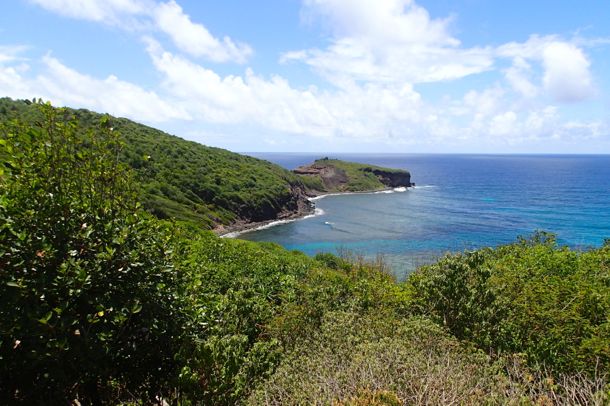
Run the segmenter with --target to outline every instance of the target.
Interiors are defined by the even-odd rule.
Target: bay
[[[454,155],[420,154],[329,154],[329,157],[395,168],[409,169],[416,186],[403,192],[328,196],[315,201],[319,215],[240,235],[239,238],[256,241],[269,241],[313,255],[320,252],[342,253],[349,252],[370,259],[380,255],[389,263],[398,278],[402,278],[418,266],[430,262],[446,253],[510,243],[520,236],[528,236],[538,230],[555,233],[560,244],[576,248],[599,247],[610,234],[610,155]],[[299,153],[249,153],[253,156],[271,161],[289,169],[310,163],[322,155]]]

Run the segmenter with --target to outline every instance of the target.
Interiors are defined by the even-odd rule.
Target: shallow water
[[[257,241],[270,241],[311,254],[345,250],[371,257],[381,254],[392,267],[398,277],[403,277],[417,266],[430,261],[448,251],[458,251],[485,246],[494,246],[513,241],[519,236],[527,236],[539,229],[556,233],[559,243],[579,248],[601,245],[605,238],[610,238],[610,156],[540,155],[462,155],[336,154],[331,157],[397,168],[409,169],[416,186],[403,192],[328,196],[315,202],[323,214],[241,235],[239,238]],[[250,154],[292,169],[320,157],[309,154]]]

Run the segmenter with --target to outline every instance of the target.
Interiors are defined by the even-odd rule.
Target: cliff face
[[[303,175],[320,179],[325,190],[334,190],[347,183],[349,179],[345,171],[334,166],[315,163],[308,166],[303,166],[296,169],[293,172],[298,175]]]
[[[385,168],[369,165],[324,158],[316,161],[313,164],[299,167],[292,172],[303,177],[304,183],[308,186],[310,194],[315,194],[329,192],[360,192],[378,190],[389,188],[413,186],[409,172],[404,170]]]
[[[414,183],[411,183],[411,178],[410,173],[406,171],[402,172],[391,171],[387,171],[379,169],[369,168],[363,168],[363,171],[367,172],[371,172],[379,178],[380,182],[387,186],[394,188],[397,187],[409,187],[414,186]]]

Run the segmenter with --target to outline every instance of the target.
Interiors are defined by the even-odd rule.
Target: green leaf
[[[131,313],[135,314],[140,312],[142,309],[142,304],[138,301],[136,301],[132,307],[131,312]]]
[[[42,318],[37,320],[42,324],[47,324],[48,322],[51,318],[54,312],[50,311]]]

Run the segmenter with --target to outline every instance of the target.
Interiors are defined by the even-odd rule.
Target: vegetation
[[[273,375],[250,396],[247,403],[253,405],[285,405],[330,404],[350,406],[441,405],[520,404],[601,404],[608,399],[604,392],[604,380],[588,378],[582,375],[562,375],[555,377],[545,373],[537,373],[523,366],[518,358],[494,360],[483,353],[466,347],[439,326],[424,318],[396,318],[383,313],[327,312],[318,331],[304,339],[286,355]]]
[[[57,403],[76,397],[96,401],[116,386],[139,397],[149,397],[168,385],[177,368],[174,358],[174,342],[180,342],[186,313],[180,295],[183,288],[182,274],[173,269],[170,228],[142,216],[133,194],[129,175],[116,159],[119,143],[117,136],[109,129],[107,120],[101,120],[99,132],[89,131],[84,137],[76,136],[75,122],[65,122],[49,107],[43,106],[44,126],[37,128],[14,122],[3,125],[0,139],[1,175],[0,192],[0,360],[0,398],[25,404],[43,402]]]
[[[289,171],[269,162],[184,140],[160,131],[126,119],[101,115],[87,110],[62,109],[62,115],[75,118],[79,136],[93,129],[102,118],[108,122],[108,127],[123,135],[123,146],[119,154],[120,161],[133,169],[138,181],[138,197],[146,209],[161,219],[172,218],[192,222],[209,230],[219,224],[228,225],[238,220],[257,221],[272,219],[283,210],[295,210],[300,196],[295,192],[304,188],[300,178]],[[5,121],[16,118],[30,125],[38,124],[43,118],[35,103],[4,98],[0,100],[0,120]]]
[[[503,354],[516,352],[525,354],[530,365],[542,365],[560,372],[583,370],[593,373],[597,368],[607,371],[610,366],[610,243],[598,249],[581,252],[572,251],[565,247],[559,247],[552,235],[541,233],[528,240],[522,239],[516,243],[497,248],[448,256],[433,265],[422,267],[410,277],[407,283],[412,293],[412,304],[417,313],[430,316],[458,338],[470,341],[490,353]]]
[[[84,126],[81,118],[69,119],[73,112],[36,103],[26,109],[32,116],[0,123],[0,399],[7,404],[149,404],[163,401],[173,404],[326,404],[357,405],[442,404],[607,404],[610,390],[607,383],[610,309],[610,245],[580,253],[558,246],[552,237],[543,234],[503,247],[447,256],[434,265],[421,268],[403,283],[396,283],[381,260],[371,264],[357,257],[340,258],[326,253],[312,258],[274,245],[224,239],[191,224],[154,218],[141,207],[143,173],[125,166],[127,126],[118,131],[116,120],[101,116]]]

